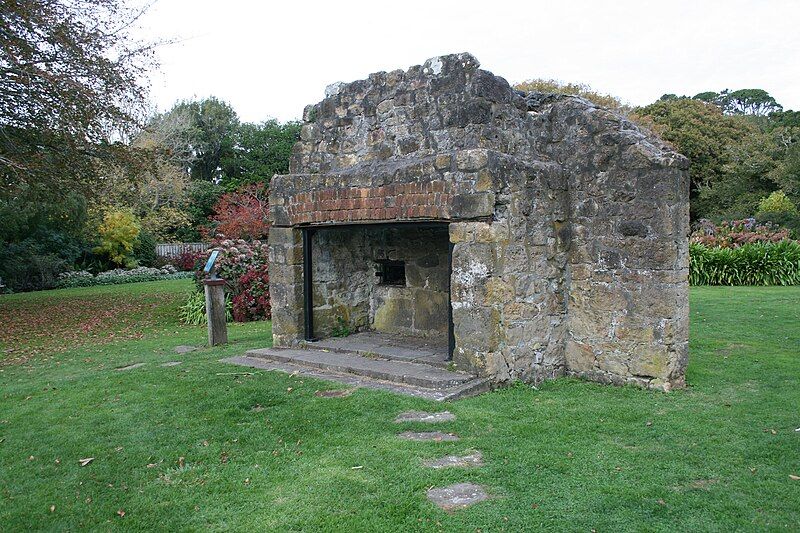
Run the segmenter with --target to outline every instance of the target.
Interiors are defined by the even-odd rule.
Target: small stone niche
[[[406,276],[405,261],[399,260],[390,260],[378,260],[376,273],[379,285],[404,286],[406,285]]]

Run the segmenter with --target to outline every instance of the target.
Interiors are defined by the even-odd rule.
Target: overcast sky
[[[478,57],[482,66],[512,83],[535,77],[586,83],[632,104],[648,104],[667,92],[691,95],[707,90],[764,88],[788,109],[800,109],[800,0],[613,0],[447,1],[330,1],[160,0],[141,22],[145,38],[180,38],[181,42],[160,48],[161,70],[152,76],[152,95],[159,110],[168,109],[176,100],[213,95],[228,101],[244,121],[299,119],[304,105],[321,101],[326,84],[365,78],[371,72],[408,68],[436,55],[467,51]]]

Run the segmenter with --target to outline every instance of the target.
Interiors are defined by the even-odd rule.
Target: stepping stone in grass
[[[166,367],[171,367],[179,365],[183,362],[180,361],[171,361],[163,363],[159,366]]]
[[[395,423],[414,422],[420,422],[431,423],[452,421],[456,419],[455,415],[447,411],[431,413],[420,411],[408,411],[406,412],[400,413],[394,421]]]
[[[191,352],[196,351],[198,348],[194,346],[184,345],[179,345],[174,348],[175,353],[182,354],[183,354]]]
[[[427,492],[428,499],[442,509],[448,511],[466,508],[474,504],[489,499],[488,495],[482,486],[469,483],[459,483],[446,487],[429,489]]]
[[[404,440],[419,441],[434,441],[438,442],[449,441],[458,441],[459,439],[458,435],[451,433],[444,433],[439,431],[431,432],[414,432],[408,431],[398,434],[398,437]]]
[[[438,459],[426,460],[422,463],[427,467],[438,469],[453,467],[459,467],[461,468],[479,466],[483,466],[482,456],[481,452],[476,452],[471,454],[463,456],[446,456]]]
[[[336,390],[320,390],[315,392],[315,397],[330,398],[339,398],[346,397],[352,394],[356,389],[338,389]]]
[[[115,370],[118,371],[125,371],[130,370],[144,366],[145,366],[146,363],[142,362],[141,363],[137,363],[121,367],[116,368]]]

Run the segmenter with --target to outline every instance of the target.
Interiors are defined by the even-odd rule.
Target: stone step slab
[[[458,441],[459,439],[458,435],[451,433],[446,433],[438,431],[430,432],[416,432],[409,431],[398,434],[398,438],[405,440],[418,441],[426,441],[445,442]]]
[[[433,423],[454,421],[456,419],[455,415],[448,411],[444,411],[432,413],[420,411],[408,411],[399,414],[394,421],[396,423],[416,422],[429,423]]]
[[[453,467],[458,468],[463,468],[481,466],[484,464],[481,452],[476,452],[471,454],[462,456],[449,455],[437,459],[427,460],[423,461],[424,466],[435,469],[449,468]]]
[[[440,508],[447,511],[462,509],[488,499],[489,495],[482,486],[470,483],[460,483],[440,488],[432,488],[427,491],[427,498]]]
[[[140,362],[116,368],[115,370],[118,371],[126,371],[135,369],[140,368],[146,365],[146,363],[142,362]]]
[[[375,379],[435,389],[452,387],[473,380],[474,376],[464,373],[454,372],[424,364],[380,359],[371,359],[354,354],[313,350],[282,348],[269,348],[248,351],[246,355],[250,357],[258,357],[270,360],[315,368],[333,372],[353,374]]]
[[[239,356],[220,359],[220,362],[270,371],[277,371],[296,376],[325,380],[353,387],[379,390],[434,401],[452,401],[481,394],[491,390],[491,381],[487,378],[480,378],[474,377],[470,380],[448,388],[435,389],[415,386],[407,384],[373,379],[353,374],[332,372],[322,369],[289,363],[274,361],[261,357]]]

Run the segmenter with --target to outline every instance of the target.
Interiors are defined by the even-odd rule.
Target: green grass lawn
[[[800,288],[694,288],[691,295],[691,350],[687,389],[669,394],[562,379],[534,388],[518,386],[445,405],[363,389],[345,398],[316,398],[316,390],[339,387],[325,382],[226,365],[217,359],[270,344],[269,322],[230,326],[231,345],[176,356],[175,345],[204,343],[205,328],[180,325],[175,315],[191,282],[182,280],[94,288],[63,290],[0,297],[0,498],[0,530],[97,528],[123,527],[138,530],[197,530],[407,531],[411,530],[512,531],[547,529],[587,531],[656,530],[796,530],[800,527],[800,481],[789,476],[800,476],[800,425]],[[393,424],[396,413],[407,409],[446,409],[458,418],[436,428],[460,434],[460,442],[428,443],[399,441],[398,431],[430,426]],[[493,498],[452,514],[440,511],[425,499],[426,489],[463,481],[484,484]],[[481,468],[433,470],[422,467],[421,460],[471,450],[482,450],[486,464]],[[147,364],[126,372],[114,368],[135,363]],[[161,367],[160,363],[182,360],[179,366]],[[83,467],[79,459],[95,458]]]

